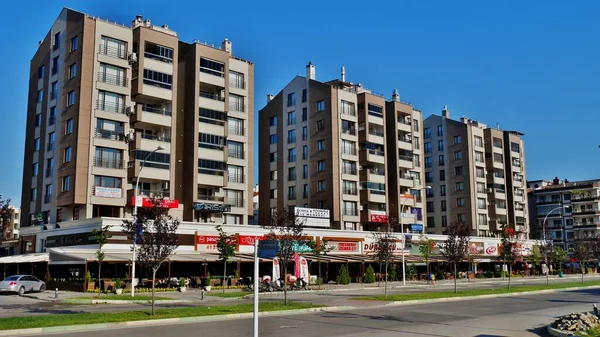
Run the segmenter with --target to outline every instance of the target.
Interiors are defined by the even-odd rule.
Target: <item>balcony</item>
[[[52,202],[52,194],[48,194],[44,195],[44,204],[47,204]]]
[[[45,177],[47,178],[52,177],[54,168],[53,167],[49,167],[45,169]]]
[[[575,208],[572,212],[573,217],[574,216],[591,215],[596,215],[600,214],[600,212],[596,209],[583,209],[575,210]]]
[[[407,187],[411,188],[415,187],[415,181],[412,176],[408,175],[401,175],[399,179],[399,185],[403,187]]]
[[[109,130],[106,130],[95,128],[94,135],[97,138],[105,139],[109,140],[118,141],[124,141],[125,137],[123,133],[124,132],[117,132]]]
[[[412,138],[406,137],[398,136],[398,148],[409,151],[413,149],[412,144]]]
[[[228,149],[228,157],[231,158],[240,159],[244,159],[245,157],[245,151],[243,150]]]
[[[345,135],[350,135],[355,136],[356,134],[356,129],[354,128],[342,128],[342,134]]]
[[[211,100],[222,101],[224,102],[224,96],[221,96],[220,94],[202,91],[201,90],[199,94],[200,96],[201,97],[211,99]]]
[[[122,114],[125,114],[125,106],[122,104],[115,103],[111,102],[107,102],[99,100],[96,103],[96,109],[107,112]]]
[[[47,151],[53,151],[55,146],[54,147],[55,143],[56,142],[49,142],[47,145]]]
[[[571,202],[574,203],[580,203],[596,201],[596,200],[600,199],[600,197],[591,195],[592,196],[577,196],[579,197],[572,196],[571,198]]]
[[[94,157],[93,160],[93,166],[98,167],[113,169],[125,169],[124,160],[106,159]]]
[[[237,103],[229,102],[229,111],[241,112],[245,112],[245,105],[240,103]]]
[[[144,104],[136,104],[135,108],[135,112],[131,118],[131,122],[142,122],[159,125],[166,127],[172,127],[172,117],[171,119],[172,112],[168,106],[152,106]]]
[[[105,72],[98,72],[97,77],[98,81],[104,83],[117,86],[124,87],[128,87],[128,82],[126,77],[124,76],[117,75],[104,73]]]
[[[229,125],[228,130],[229,135],[245,136],[246,130],[244,127],[238,126]]]
[[[404,168],[412,169],[413,167],[413,158],[412,156],[404,155],[399,155],[398,159],[399,157],[398,163],[399,167]]]
[[[122,59],[127,59],[127,52],[123,45],[123,48],[119,48],[108,46],[103,44],[99,44],[99,54],[105,55],[110,57]]]
[[[397,126],[398,130],[406,132],[411,132],[411,123],[410,119],[406,119],[402,117],[398,117],[397,120]]]

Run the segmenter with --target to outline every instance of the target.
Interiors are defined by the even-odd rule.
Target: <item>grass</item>
[[[228,314],[245,313],[252,312],[253,308],[253,304],[239,304],[237,305],[218,306],[163,309],[158,309],[155,316],[151,316],[149,311],[111,312],[77,313],[69,314],[47,315],[17,317],[5,318],[0,318],[0,330],[25,329],[32,328],[92,324],[101,323],[108,323],[157,319],[208,316]],[[280,302],[266,302],[259,305],[259,311],[277,311],[310,308],[321,307],[320,305],[316,305],[309,303],[289,302],[287,306]]]
[[[220,297],[225,298],[236,298],[245,296],[251,294],[250,292],[224,292],[226,293],[218,292],[208,292],[210,293],[206,293],[206,296]]]
[[[497,294],[518,293],[542,290],[555,289],[562,289],[585,286],[600,286],[600,281],[591,281],[583,283],[577,282],[573,282],[554,284],[550,284],[548,287],[544,285],[512,286],[510,290],[505,286],[501,288],[469,289],[471,290],[460,290],[455,294],[453,290],[449,291],[440,291],[420,293],[400,294],[396,294],[388,295],[386,299],[384,295],[363,296],[354,298],[360,300],[391,301],[401,301],[418,300],[433,299],[487,295]]]
[[[600,337],[600,326],[597,326],[587,331],[587,335],[584,336],[591,337]],[[582,336],[584,335],[579,335]]]
[[[71,298],[68,300],[109,300],[132,301],[151,301],[152,297],[151,295],[136,295],[132,298],[130,294],[126,295],[104,295],[99,297],[95,296],[91,297],[92,296],[82,297]],[[155,296],[155,300],[175,300],[172,298]]]

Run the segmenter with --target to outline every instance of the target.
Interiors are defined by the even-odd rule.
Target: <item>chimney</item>
[[[442,117],[446,118],[450,118],[450,111],[448,109],[447,105],[444,105],[443,109],[442,110]]]
[[[143,16],[141,15],[136,15],[136,16],[132,23],[132,27],[135,28],[139,26],[143,23]]]
[[[396,102],[400,102],[400,97],[397,89],[394,89],[393,92],[392,96],[392,100]]]
[[[221,48],[221,49],[225,51],[231,55],[232,53],[232,45],[230,41],[229,41],[226,37],[222,43]]]
[[[346,73],[345,68],[343,65],[341,68],[341,81],[344,82],[345,82],[345,77]]]
[[[165,24],[163,25],[162,26],[163,29],[167,29],[168,31],[169,27],[167,24]]]
[[[558,177],[555,177],[553,180],[553,185],[559,185],[560,181]]]
[[[306,75],[307,79],[312,80],[316,80],[315,67],[310,61],[306,67]]]
[[[147,18],[144,22],[144,26],[149,27],[151,27],[151,21],[148,19]]]
[[[269,94],[267,96],[267,104],[271,101],[273,100],[274,96],[275,95]]]

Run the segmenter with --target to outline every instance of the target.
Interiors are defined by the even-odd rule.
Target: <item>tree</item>
[[[542,255],[540,247],[536,244],[532,249],[531,256],[530,256],[532,263],[534,267],[533,270],[533,275],[535,279],[536,268],[541,264],[542,259]]]
[[[457,264],[463,261],[467,255],[471,229],[466,223],[454,222],[447,227],[447,239],[442,244],[441,254],[447,259],[447,261],[453,265],[454,275],[454,288],[456,294],[457,292]]]
[[[336,283],[344,285],[346,285],[350,283],[350,278],[348,269],[346,265],[344,263],[340,268],[339,273],[336,280]]]
[[[235,239],[225,233],[219,224],[216,228],[218,233],[217,244],[217,249],[219,252],[219,258],[223,263],[224,267],[223,276],[223,283],[222,292],[225,293],[226,272],[227,264],[230,258],[235,255],[235,250],[237,243]]]
[[[587,262],[593,257],[595,248],[595,241],[591,238],[580,235],[573,240],[572,245],[571,251],[574,257],[579,261],[581,269],[582,283],[584,282],[585,267]]]
[[[552,251],[552,259],[553,263],[555,263],[559,265],[559,270],[562,274],[562,264],[567,261],[567,252],[561,247],[555,247]]]
[[[517,257],[517,245],[514,228],[509,225],[503,225],[501,228],[501,244],[502,248],[501,257],[504,265],[508,265],[509,269],[508,288],[510,291],[511,281],[512,266],[515,262]]]
[[[122,228],[124,232],[136,238],[137,244],[137,260],[143,265],[150,267],[152,271],[152,316],[155,316],[155,293],[156,273],[164,262],[171,258],[175,251],[179,246],[177,232],[180,222],[168,215],[168,209],[162,207],[163,202],[162,198],[151,198],[150,201],[153,207],[148,207],[139,208],[134,221],[128,220],[123,220]]]
[[[395,238],[391,231],[391,227],[389,224],[373,234],[373,255],[374,259],[378,262],[379,266],[379,273],[381,277],[382,271],[382,266],[384,269],[384,274],[386,275],[384,279],[384,295],[387,299],[387,271],[389,264],[393,261],[396,242]]]
[[[113,236],[109,234],[109,226],[105,226],[99,229],[93,229],[91,232],[99,246],[98,250],[94,253],[98,262],[98,277],[99,287],[102,287],[101,270],[101,266],[104,260],[105,256],[103,250],[103,246],[107,244],[109,239]],[[98,298],[100,295],[98,292]]]
[[[375,283],[376,280],[374,270],[370,263],[366,270],[365,275],[363,279],[363,283],[365,283],[370,284]]]
[[[1,194],[0,196],[0,245],[4,241],[6,236],[7,232],[11,230],[11,228],[9,228],[12,215],[12,210],[10,207],[11,199],[7,198],[8,199],[3,199]]]
[[[327,241],[321,241],[319,245],[317,242],[311,240],[308,243],[309,248],[311,249],[311,253],[317,257],[318,267],[318,279],[321,280],[317,282],[318,284],[318,288],[320,291],[321,287],[322,280],[321,273],[321,268],[322,256],[326,255],[328,253],[333,250],[333,247],[331,247],[327,245]]]
[[[268,230],[272,238],[278,240],[278,248],[277,257],[283,272],[284,284],[284,304],[287,305],[287,280],[285,276],[287,275],[287,268],[290,262],[293,261],[296,250],[300,245],[304,238],[305,222],[297,218],[285,208],[274,210],[270,216],[263,220],[263,227]]]
[[[421,235],[420,240],[416,243],[419,247],[419,251],[424,260],[426,264],[427,276],[426,274],[427,281],[429,284],[430,268],[430,259],[435,249],[435,241],[432,239],[426,238],[425,236]]]

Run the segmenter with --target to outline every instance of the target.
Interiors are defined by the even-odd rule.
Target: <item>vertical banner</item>
[[[277,281],[281,278],[280,271],[280,266],[278,258],[274,258],[273,261],[273,267],[272,276],[272,280],[276,282]]]
[[[298,279],[300,276],[300,268],[299,257],[300,257],[296,252],[294,255],[294,277],[295,275]]]
[[[303,279],[305,282],[309,282],[309,274],[308,263],[305,257],[301,256],[297,259],[299,260],[300,270],[299,277]]]

